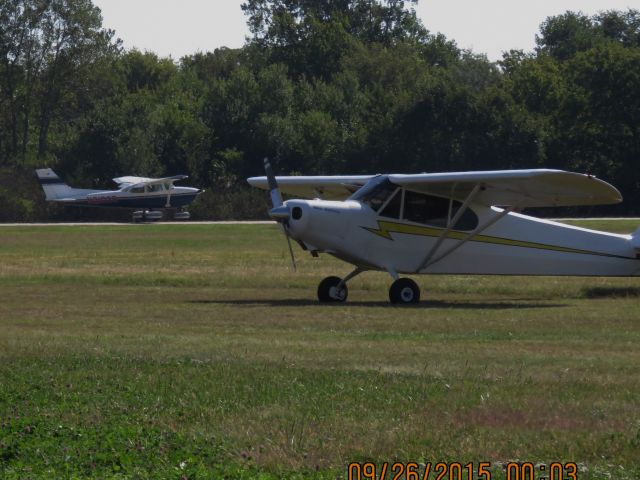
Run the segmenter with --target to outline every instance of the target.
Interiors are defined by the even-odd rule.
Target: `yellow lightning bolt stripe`
[[[391,233],[399,233],[422,236],[435,237],[439,237],[444,229],[429,227],[425,227],[378,220],[378,229],[363,227],[370,232],[380,236],[389,240],[393,240]],[[461,238],[464,236],[458,232],[453,231],[449,233],[448,238]],[[455,235],[459,233],[459,237]]]
[[[554,251],[612,257],[630,259],[630,257],[626,257],[591,251],[540,243],[509,239],[484,235],[476,235],[470,241],[485,243]],[[394,240],[390,233],[397,233],[430,237],[440,237],[444,229],[435,227],[426,227],[378,220],[378,229],[366,227],[361,227],[368,231],[389,240]],[[468,232],[450,231],[446,238],[461,240],[468,236]]]

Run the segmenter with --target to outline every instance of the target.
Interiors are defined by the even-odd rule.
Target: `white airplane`
[[[620,203],[623,197],[615,187],[590,175],[548,169],[353,176],[303,176],[275,177],[269,164],[265,158],[266,177],[248,178],[251,185],[270,191],[273,207],[268,214],[281,224],[287,238],[291,237],[314,256],[325,252],[353,265],[355,269],[343,278],[333,276],[325,278],[319,285],[317,295],[320,302],[342,302],[348,298],[347,281],[368,270],[387,271],[394,280],[388,292],[391,303],[414,303],[420,300],[420,291],[414,280],[398,277],[403,274],[571,275],[576,276],[640,276],[640,228],[629,236],[586,229],[524,215],[516,212],[526,207],[570,206]],[[298,198],[282,202],[280,191]],[[289,243],[294,269],[295,260]]]
[[[157,179],[129,176],[114,178],[113,181],[119,186],[119,190],[97,190],[72,188],[62,181],[58,175],[50,168],[36,170],[37,177],[46,195],[46,200],[73,206],[108,207],[121,207],[137,209],[133,214],[133,220],[160,220],[163,216],[163,209],[177,208],[173,218],[180,220],[186,220],[190,218],[190,213],[182,209],[191,202],[204,190],[190,187],[174,187],[174,182],[188,178],[186,175],[181,175]]]

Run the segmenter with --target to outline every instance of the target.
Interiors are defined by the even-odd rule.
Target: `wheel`
[[[321,281],[318,287],[317,295],[320,302],[344,302],[347,298],[349,291],[345,283],[338,292],[336,288],[341,281],[340,277],[330,276]]]
[[[389,297],[392,304],[405,304],[418,303],[420,299],[420,290],[417,284],[412,280],[408,278],[402,278],[393,282],[389,290]]]
[[[177,220],[189,220],[190,218],[190,213],[186,211],[179,211],[174,214],[174,219]]]

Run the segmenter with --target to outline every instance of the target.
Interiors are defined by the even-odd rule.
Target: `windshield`
[[[370,180],[361,188],[352,195],[348,200],[355,200],[370,207],[376,212],[395,191],[398,187],[389,180],[388,175],[379,175]]]

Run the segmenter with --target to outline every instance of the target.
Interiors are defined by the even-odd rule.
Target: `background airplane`
[[[250,185],[270,190],[273,206],[269,215],[282,224],[285,233],[314,255],[326,252],[356,267],[343,278],[333,276],[325,278],[317,288],[320,302],[344,301],[347,297],[347,281],[368,270],[387,271],[394,280],[388,292],[391,303],[414,303],[420,300],[420,290],[414,281],[398,274],[462,274],[628,276],[640,275],[640,228],[632,235],[620,235],[581,228],[516,213],[520,209],[531,207],[613,204],[622,201],[622,196],[615,187],[590,175],[548,169],[460,172],[404,175],[298,177],[275,177],[269,164],[265,159],[267,176],[248,178]],[[282,202],[280,191],[303,198]]]
[[[119,185],[119,190],[101,190],[72,188],[68,185],[50,168],[36,170],[37,177],[46,195],[46,200],[70,206],[89,207],[114,207],[140,209],[133,212],[133,220],[160,220],[163,216],[163,210],[170,209],[177,209],[173,215],[175,219],[184,220],[191,218],[189,212],[185,211],[184,207],[190,204],[203,190],[190,187],[175,187],[174,182],[188,178],[185,174],[159,179],[130,176],[119,177],[112,180]]]

